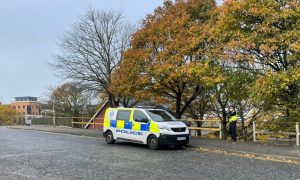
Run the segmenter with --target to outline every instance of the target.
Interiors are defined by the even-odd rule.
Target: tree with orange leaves
[[[133,35],[132,46],[124,54],[124,60],[113,76],[113,81],[110,87],[117,97],[126,97],[131,96],[138,100],[145,99],[155,99],[163,102],[174,103],[177,118],[180,118],[186,110],[189,104],[191,104],[203,90],[213,85],[221,79],[218,68],[214,66],[213,62],[205,52],[208,38],[204,32],[207,31],[207,23],[210,19],[210,11],[216,7],[215,1],[211,0],[205,0],[201,1],[195,0],[178,0],[174,2],[170,1],[165,1],[163,6],[156,9],[153,14],[147,16],[143,21],[140,29]]]

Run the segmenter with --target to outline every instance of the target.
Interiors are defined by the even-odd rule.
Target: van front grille
[[[180,128],[171,128],[172,131],[177,132],[185,132],[186,130],[186,128],[184,127]]]

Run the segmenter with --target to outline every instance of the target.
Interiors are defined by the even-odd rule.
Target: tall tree
[[[52,66],[58,74],[70,79],[84,83],[89,85],[90,88],[100,93],[104,93],[107,96],[111,106],[116,106],[116,101],[109,88],[112,78],[112,72],[120,63],[123,59],[122,54],[130,45],[130,39],[134,30],[133,26],[124,20],[122,13],[118,13],[111,11],[101,11],[94,9],[89,9],[85,15],[81,16],[78,22],[73,25],[72,29],[66,32],[60,40],[59,45],[61,49],[61,53],[56,58],[56,62]]]
[[[251,62],[261,75],[252,91],[256,92],[255,99],[263,104],[266,110],[275,108],[283,114],[289,119],[293,119],[297,117],[295,113],[299,111],[299,98],[300,88],[299,84],[300,52],[300,2],[297,0],[278,1],[280,0],[265,0],[261,1],[253,0],[242,0],[238,1],[227,1],[220,9],[220,15],[214,30],[216,39],[220,42],[219,53],[223,55],[227,59],[238,61],[246,61]]]
[[[87,113],[89,113],[89,107],[94,99],[95,95],[92,91],[88,91],[86,87],[80,84],[71,82],[72,83],[66,83],[54,88],[52,87],[49,88],[49,92],[47,94],[48,98],[50,99],[49,102],[52,105],[54,99],[55,105],[55,109],[57,113],[58,114],[62,116],[70,116],[77,117],[85,115],[92,115]]]
[[[221,63],[222,69],[223,81],[215,86],[211,91],[210,104],[210,108],[219,118],[223,123],[223,137],[226,138],[226,125],[228,120],[227,115],[228,117],[228,109],[231,105],[237,109],[238,116],[242,118],[242,123],[245,119],[245,116],[249,115],[249,113],[254,107],[250,98],[251,92],[251,88],[256,79],[256,74],[248,71],[240,67],[239,63],[233,63],[229,61],[224,61]],[[244,125],[243,128],[244,131]]]
[[[157,96],[167,102],[175,102],[175,108],[177,119],[181,117],[188,107],[207,86],[212,84],[218,80],[217,75],[218,71],[214,69],[207,56],[202,50],[206,47],[207,37],[203,36],[203,32],[206,31],[206,24],[210,17],[210,12],[215,6],[215,2],[211,0],[197,1],[199,0],[178,0],[174,2],[170,1],[165,1],[163,7],[158,7],[153,14],[147,16],[144,20],[139,30],[134,34],[132,42],[132,47],[124,53],[125,60],[115,74],[112,88],[118,96],[132,95],[139,99],[150,99]]]

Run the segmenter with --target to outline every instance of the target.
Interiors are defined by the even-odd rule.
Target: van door
[[[136,136],[134,136],[135,140],[141,142],[146,142],[146,138],[148,137],[149,133],[150,122],[148,117],[147,117],[143,111],[138,110],[134,110],[133,117],[132,126],[132,130],[138,132]]]
[[[131,140],[132,136],[131,138],[130,132],[132,127],[132,122],[130,120],[131,110],[118,110],[117,116],[116,119],[116,138],[126,140]]]

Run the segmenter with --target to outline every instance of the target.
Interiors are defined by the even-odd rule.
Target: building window
[[[23,104],[23,109],[25,109],[25,106]]]
[[[20,106],[18,106],[18,109],[20,109]]]
[[[32,113],[32,108],[29,104],[27,107],[27,114],[31,115]]]

